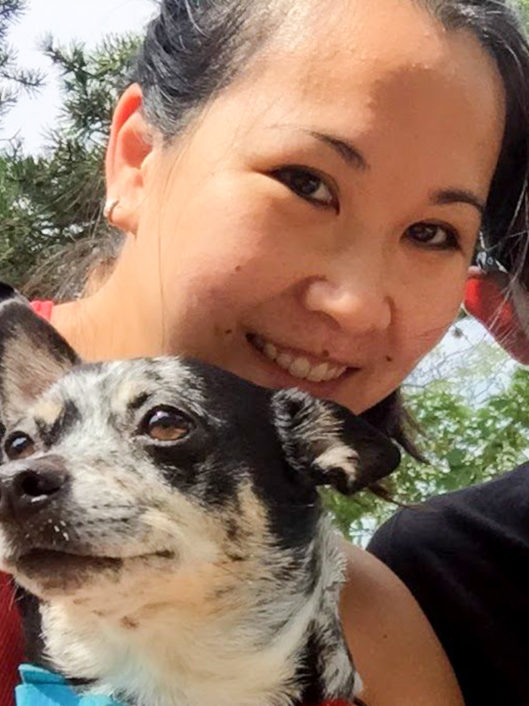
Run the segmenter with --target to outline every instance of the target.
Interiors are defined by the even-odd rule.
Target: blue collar
[[[80,695],[73,690],[60,675],[30,664],[22,664],[19,668],[22,683],[15,688],[16,706],[126,706],[115,701],[111,697],[96,695]]]

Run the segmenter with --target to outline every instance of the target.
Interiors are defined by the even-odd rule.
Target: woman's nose
[[[313,279],[308,285],[305,291],[304,304],[308,310],[325,314],[330,317],[346,332],[359,335],[385,331],[391,324],[393,308],[392,300],[386,288],[381,282],[382,277],[370,276],[369,267],[365,267],[363,272],[329,275]]]

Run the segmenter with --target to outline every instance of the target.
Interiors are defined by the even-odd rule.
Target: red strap
[[[51,314],[53,307],[53,301],[49,300],[36,300],[31,302],[31,306],[34,312],[41,316],[43,318],[48,321],[51,319]]]
[[[0,706],[12,706],[14,702],[14,689],[19,680],[17,668],[23,659],[23,640],[20,622],[20,617],[14,601],[14,594],[10,576],[0,571]]]

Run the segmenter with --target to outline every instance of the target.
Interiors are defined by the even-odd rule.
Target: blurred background
[[[120,234],[110,232],[102,216],[104,185],[102,162],[113,105],[120,91],[127,85],[129,70],[145,24],[156,11],[155,0],[25,0],[0,0],[0,281],[7,281],[33,297],[69,300],[96,286],[112,266],[112,259],[120,243]],[[404,387],[405,402],[419,428],[418,445],[429,463],[422,463],[407,456],[387,486],[396,500],[408,503],[489,479],[529,459],[529,371],[511,362],[479,324],[462,313],[438,347],[422,363]],[[374,528],[395,511],[396,506],[365,491],[350,501],[330,492],[325,497],[340,529],[355,542],[365,545]]]

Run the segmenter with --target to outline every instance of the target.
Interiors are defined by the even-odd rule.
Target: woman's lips
[[[248,334],[247,339],[252,346],[275,364],[298,380],[306,380],[310,382],[328,382],[336,380],[344,375],[348,371],[356,369],[342,363],[328,359],[324,360],[313,355],[280,345],[256,334]]]

